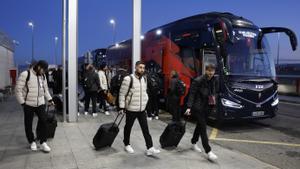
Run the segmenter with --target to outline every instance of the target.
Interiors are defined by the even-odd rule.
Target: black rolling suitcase
[[[177,146],[185,133],[185,130],[186,122],[182,123],[183,122],[170,122],[160,137],[160,141],[159,139],[162,148],[171,147],[177,147]]]
[[[50,110],[49,107],[51,106],[48,106],[46,112],[46,124],[47,134],[47,138],[54,138],[55,133],[57,125],[57,120],[55,116],[55,112],[56,110],[54,109]],[[37,140],[41,139],[40,138],[40,134],[41,136],[40,131],[41,133],[39,125],[41,124],[38,123],[36,131],[37,136]]]
[[[117,125],[116,122],[118,118],[119,118],[120,114],[118,114],[113,123],[108,123],[101,125],[93,139],[93,144],[96,150],[98,150],[105,147],[110,147],[113,143],[119,131],[119,126],[121,122],[125,115],[124,113]]]

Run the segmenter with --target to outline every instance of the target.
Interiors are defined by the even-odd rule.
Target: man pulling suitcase
[[[147,148],[146,153],[148,156],[160,153],[160,150],[154,148],[151,136],[149,132],[147,121],[147,116],[145,111],[148,100],[147,89],[147,79],[143,76],[145,71],[145,64],[139,60],[135,65],[135,73],[125,77],[123,81],[120,89],[119,98],[119,105],[120,109],[119,113],[126,113],[126,123],[124,129],[124,139],[123,141],[125,145],[125,151],[129,153],[134,153],[134,150],[130,144],[130,135],[135,119],[137,118],[141,127],[143,135],[145,139]]]

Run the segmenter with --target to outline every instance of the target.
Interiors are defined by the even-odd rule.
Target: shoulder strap
[[[133,79],[132,75],[129,75],[130,79],[130,82],[128,90],[125,96],[125,98],[128,96],[129,92],[133,85]]]
[[[25,102],[26,102],[29,91],[28,82],[30,78],[30,70],[27,70],[27,75],[25,83],[26,91]]]

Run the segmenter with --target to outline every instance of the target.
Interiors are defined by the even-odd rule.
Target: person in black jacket
[[[86,92],[85,99],[85,115],[88,115],[90,100],[92,100],[92,113],[93,117],[95,117],[97,116],[96,109],[96,105],[98,93],[100,90],[100,82],[98,74],[95,71],[94,67],[92,65],[88,65],[90,66],[87,66],[87,71],[84,76],[84,87]]]
[[[190,92],[187,104],[187,111],[186,109],[185,115],[190,116],[191,114],[191,110],[192,108],[193,115],[196,117],[197,123],[191,142],[193,145],[193,149],[198,152],[201,152],[201,150],[197,145],[197,143],[199,139],[200,134],[201,136],[202,144],[204,149],[208,156],[208,159],[213,161],[217,159],[217,156],[211,151],[211,147],[210,147],[206,129],[206,119],[209,108],[209,106],[213,106],[215,99],[216,90],[217,84],[216,78],[214,77],[215,71],[215,66],[211,64],[210,64],[205,67],[205,74],[196,78],[192,83],[190,90]]]
[[[180,97],[177,90],[177,85],[179,78],[178,73],[174,70],[172,71],[171,72],[171,78],[168,93],[168,108],[170,112],[172,115],[172,120],[176,122],[179,122],[181,117],[180,101]]]

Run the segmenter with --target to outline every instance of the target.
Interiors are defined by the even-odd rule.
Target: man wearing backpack
[[[110,87],[110,91],[112,94],[116,99],[115,105],[117,109],[118,111],[119,109],[119,94],[120,90],[124,77],[126,77],[128,75],[127,70],[123,69],[124,68],[119,68],[116,74],[111,80]]]
[[[179,122],[181,118],[181,114],[180,99],[183,94],[184,96],[185,90],[185,85],[179,78],[178,73],[174,70],[172,71],[171,72],[171,78],[169,87],[168,92],[168,105],[167,105],[169,110],[172,115],[172,120],[176,122]]]
[[[40,138],[41,150],[45,152],[50,152],[51,148],[47,144],[47,137],[46,116],[45,109],[46,99],[50,104],[54,105],[54,104],[48,90],[47,80],[45,77],[45,73],[48,68],[48,62],[41,60],[36,63],[33,67],[28,70],[21,73],[17,82],[16,89],[16,97],[18,101],[22,106],[24,111],[24,117],[25,131],[27,139],[30,145],[31,150],[36,151],[37,149],[37,145],[35,141],[34,135],[32,131],[32,124],[34,116],[34,112],[38,117],[39,129],[38,129],[41,133]]]
[[[85,96],[85,115],[88,115],[90,100],[92,100],[92,113],[93,117],[96,117],[98,115],[96,111],[96,106],[98,93],[100,90],[100,82],[98,74],[96,73],[94,68],[93,65],[89,65],[88,64],[86,73],[85,73],[83,82],[85,91],[86,91]]]
[[[124,139],[123,141],[125,145],[125,150],[129,153],[134,153],[134,151],[130,144],[130,135],[132,127],[136,118],[137,118],[141,127],[142,131],[146,144],[147,149],[145,154],[149,156],[160,153],[160,150],[154,148],[151,136],[149,132],[146,115],[145,109],[148,101],[147,88],[147,79],[143,76],[145,71],[145,64],[139,60],[135,65],[135,73],[125,77],[122,83],[119,95],[119,105],[120,109],[119,113],[126,113],[126,123],[124,129]]]
[[[149,98],[149,99],[146,110],[147,110],[148,120],[152,120],[153,116],[157,121],[159,119],[158,115],[159,111],[159,107],[158,105],[159,101],[160,87],[160,80],[157,74],[156,73],[148,72],[146,78],[147,76],[147,91]]]
[[[216,102],[215,98],[217,85],[217,80],[214,76],[215,70],[215,65],[210,64],[205,67],[205,74],[194,79],[191,86],[188,100],[187,105],[187,109],[184,115],[191,116],[191,108],[193,113],[194,117],[196,117],[197,123],[191,142],[192,144],[192,148],[197,152],[202,152],[202,150],[198,147],[197,143],[201,134],[202,145],[204,149],[207,154],[209,160],[216,161],[218,157],[212,152],[210,147],[206,129],[206,124],[207,114],[210,106],[215,106]]]

